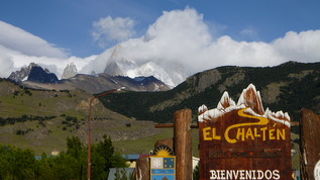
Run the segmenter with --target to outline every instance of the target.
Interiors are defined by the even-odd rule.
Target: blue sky
[[[320,1],[304,0],[306,1],[290,0],[198,0],[189,1],[185,0],[112,0],[36,0],[28,1],[14,0],[6,1],[2,0],[0,8],[0,20],[13,25],[44,39],[60,48],[67,49],[71,55],[84,57],[103,52],[106,49],[99,47],[92,37],[93,23],[101,18],[109,16],[114,17],[129,17],[135,21],[135,38],[143,35],[151,24],[152,24],[161,16],[163,11],[169,11],[177,9],[183,9],[187,7],[194,8],[198,13],[203,14],[203,18],[210,28],[212,25],[212,34],[219,35],[229,35],[235,40],[258,41],[263,41],[268,42],[283,36],[286,32],[291,31],[299,32],[302,31],[319,29],[320,23]],[[111,47],[115,43],[109,43],[107,47]]]
[[[249,66],[274,66],[289,61],[308,62],[320,62],[320,0],[179,0],[24,0],[2,1],[0,8],[0,77],[8,77],[10,73],[28,65],[33,62],[47,68],[61,77],[66,66],[71,63],[75,64],[80,74],[105,73],[108,65],[113,62],[120,63],[124,70],[121,75],[132,77],[143,76],[153,76],[172,86],[179,84],[192,74],[225,65]]]

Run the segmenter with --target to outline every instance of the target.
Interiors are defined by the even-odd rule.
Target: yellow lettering
[[[285,134],[286,136],[285,129],[280,129],[282,130],[278,129],[277,130],[277,134],[276,132],[277,136],[277,140],[281,140],[279,139],[283,140],[287,139],[286,138]]]
[[[221,140],[221,136],[217,135],[217,131],[216,128],[212,128],[212,135],[213,133],[212,139],[215,140]]]
[[[243,128],[238,128],[237,131],[236,139],[240,140],[241,138],[241,141],[245,141],[245,129]]]
[[[269,120],[267,118],[263,117],[255,116],[247,114],[244,113],[245,110],[249,108],[245,108],[240,110],[239,109],[238,114],[239,116],[247,118],[255,119],[259,120],[258,122],[248,123],[242,123],[233,125],[228,127],[225,132],[224,135],[226,141],[232,144],[237,142],[237,140],[235,139],[231,139],[229,136],[229,131],[235,128],[237,128],[245,126],[251,126],[260,125],[264,125],[268,124]]]
[[[276,138],[274,132],[275,134],[275,129],[270,129],[269,132],[269,140],[275,140]]]
[[[254,138],[253,133],[251,128],[248,128],[246,134],[246,139],[252,138],[250,139],[254,140]]]
[[[262,140],[265,141],[266,141],[266,133],[267,127],[263,127],[265,128],[260,128],[260,129],[262,132]]]
[[[254,128],[254,135],[257,139],[258,138],[262,136],[258,133],[258,129],[256,128]]]
[[[229,130],[233,129],[232,128],[232,126],[231,126],[227,128],[224,134],[225,140],[229,143],[233,144],[237,142],[237,140],[235,139],[231,139],[229,136]]]
[[[211,138],[210,133],[211,127],[207,127],[203,128],[203,137],[204,141],[211,141],[212,140],[212,136]]]

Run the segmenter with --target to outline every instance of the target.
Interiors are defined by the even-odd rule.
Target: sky
[[[29,1],[11,0],[9,1],[2,1],[0,8],[0,20],[16,26],[44,39],[58,47],[66,49],[71,54],[76,56],[83,57],[101,53],[104,49],[100,47],[95,42],[92,37],[93,23],[101,18],[108,17],[128,17],[132,19],[136,22],[135,31],[137,36],[143,34],[149,25],[153,23],[163,12],[188,7],[194,8],[200,13],[204,14],[204,21],[213,26],[218,26],[218,34],[228,35],[237,40],[251,40],[270,41],[283,35],[289,31],[293,31],[298,32],[313,29],[318,29],[320,25],[320,13],[319,9],[320,5],[319,1],[305,0],[307,1],[293,0],[242,0],[238,1],[230,0],[157,0],[80,0],[35,0]],[[113,44],[108,44],[107,48]]]
[[[275,65],[290,60],[295,60],[305,62],[320,62],[320,10],[320,1],[316,0],[205,0],[66,0],[36,0],[28,1],[14,0],[6,1],[2,0],[0,8],[0,61],[3,65],[0,69],[0,76],[7,76],[10,72],[32,61],[45,64],[50,70],[62,74],[61,70],[67,63],[74,62],[83,73],[102,72],[114,49],[119,44],[122,48],[117,52],[137,63],[139,67],[148,63],[152,62],[168,71],[168,64],[173,62],[182,65],[187,69],[182,78],[196,72],[222,65],[260,66]],[[137,68],[132,75],[139,75]],[[198,62],[196,68],[194,61]]]

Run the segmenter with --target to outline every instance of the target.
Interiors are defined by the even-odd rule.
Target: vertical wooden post
[[[174,137],[174,145],[176,156],[176,180],[192,180],[192,140],[191,127],[190,129],[192,118],[192,111],[189,109],[184,109],[176,112],[175,111],[174,117],[175,121],[174,132],[175,139]]]

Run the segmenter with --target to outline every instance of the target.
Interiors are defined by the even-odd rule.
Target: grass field
[[[139,154],[147,154],[152,150],[154,149],[154,145],[157,140],[165,139],[174,137],[173,136],[173,129],[169,128],[167,129],[161,129],[161,132],[158,134],[134,140],[116,141],[115,140],[114,145],[119,152],[126,154],[130,153]],[[198,150],[199,138],[198,134],[199,134],[197,129],[193,129],[195,130],[192,130],[192,136],[193,154],[194,156],[198,156],[199,151]]]
[[[65,150],[66,146],[66,137],[77,136],[86,144],[88,101],[92,96],[80,90],[68,91],[45,91],[25,89],[3,79],[0,83],[0,117],[4,119],[9,118],[16,119],[25,116],[40,116],[38,117],[54,116],[54,118],[42,121],[29,119],[23,122],[16,122],[13,124],[6,124],[0,127],[0,144],[8,144],[23,148],[28,148],[34,150],[38,155],[43,152],[48,153]],[[128,149],[120,146],[127,144],[123,142],[134,140],[142,143],[142,147],[146,144],[144,140],[148,141],[154,138],[167,136],[167,132],[154,128],[154,123],[150,121],[137,121],[114,112],[107,109],[99,102],[95,102],[93,108],[94,118],[98,118],[92,122],[93,131],[93,140],[97,142],[103,135],[107,135],[111,137],[118,149],[127,149],[126,152],[131,153],[139,152],[144,152],[148,151],[149,147],[145,146],[145,150],[133,147],[128,144]],[[23,132],[23,134],[18,134],[18,132]]]

